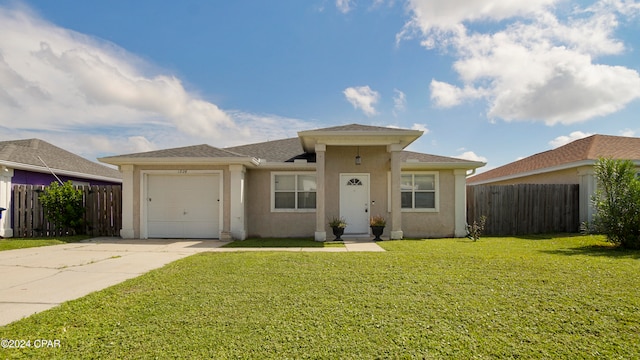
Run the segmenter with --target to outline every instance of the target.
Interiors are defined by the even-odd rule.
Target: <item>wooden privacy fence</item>
[[[121,185],[102,185],[100,186],[77,186],[83,193],[83,199],[85,227],[86,234],[93,236],[119,236],[121,225]],[[12,215],[14,237],[51,237],[71,234],[70,229],[63,229],[57,228],[45,218],[43,208],[38,197],[45,187],[38,185],[13,185],[13,211]]]
[[[484,234],[489,235],[519,235],[545,233],[570,232],[577,232],[579,228],[579,184],[520,184],[518,185],[480,185],[467,187],[467,217],[469,224],[483,216],[487,217]]]

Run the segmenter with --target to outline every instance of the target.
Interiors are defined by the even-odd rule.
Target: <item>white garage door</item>
[[[219,231],[220,198],[219,193],[219,175],[149,175],[147,185],[147,229],[149,238],[219,238]]]

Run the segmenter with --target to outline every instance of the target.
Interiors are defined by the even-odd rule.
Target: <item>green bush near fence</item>
[[[45,187],[43,193],[38,197],[45,210],[45,217],[54,224],[58,228],[68,228],[72,231],[72,235],[83,232],[84,226],[84,221],[83,216],[85,210],[83,206],[83,194],[82,190],[76,188],[70,180],[61,185],[57,182],[52,182],[49,186]]]

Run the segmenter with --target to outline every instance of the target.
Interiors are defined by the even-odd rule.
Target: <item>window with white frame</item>
[[[315,210],[316,206],[316,174],[294,173],[272,173],[272,210],[277,211]]]
[[[425,172],[405,173],[403,172],[401,176],[401,208],[404,210],[429,211],[438,211],[438,174],[433,172]]]

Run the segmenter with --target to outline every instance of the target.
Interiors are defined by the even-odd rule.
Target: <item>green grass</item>
[[[49,238],[14,238],[0,239],[0,251],[36,247],[55,245],[76,242],[90,238],[90,236],[82,235],[78,235],[74,236],[69,236]]]
[[[586,358],[627,359],[640,357],[640,297],[637,292],[640,276],[640,253],[611,248],[602,237],[569,236],[563,237],[507,238],[483,238],[477,242],[461,239],[386,241],[379,244],[389,251],[382,253],[298,253],[268,252],[204,253],[180,260],[132,280],[0,328],[0,339],[60,339],[60,349],[1,349],[0,357],[65,358],[296,358],[357,359],[384,358],[439,358],[470,359],[515,358],[579,359]]]
[[[239,248],[253,247],[257,248],[268,247],[272,247],[276,248],[283,247],[311,247],[315,248],[330,247],[344,247],[344,243],[331,241],[325,242],[321,242],[308,238],[253,238],[240,241],[235,241],[223,246],[224,247]]]

